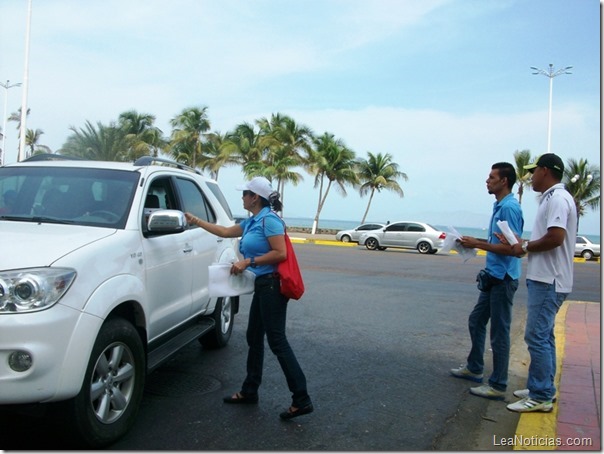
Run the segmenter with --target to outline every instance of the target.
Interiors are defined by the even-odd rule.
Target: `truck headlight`
[[[32,268],[28,269],[5,271],[0,271],[0,314],[31,312],[44,310],[56,304],[66,292],[75,279],[77,271],[67,268]]]

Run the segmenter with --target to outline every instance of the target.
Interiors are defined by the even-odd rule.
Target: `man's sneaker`
[[[529,389],[520,389],[522,390],[517,390],[513,392],[513,395],[518,398],[523,399],[528,398],[529,396]]]
[[[530,398],[526,397],[515,403],[507,405],[507,409],[511,411],[523,413],[526,412],[549,412],[553,410],[553,406],[551,401],[540,402]]]
[[[513,392],[513,395],[521,399],[528,398],[529,396],[529,389],[520,389],[522,390],[517,390]],[[557,399],[555,398],[557,397],[553,397],[552,402],[553,403],[555,403]]]
[[[478,383],[482,383],[483,379],[483,374],[477,374],[470,372],[464,364],[458,368],[452,369],[450,370],[450,374],[455,377],[470,380]]]
[[[495,389],[486,383],[485,385],[470,388],[470,393],[474,395],[494,400],[503,400],[505,396],[505,392]]]

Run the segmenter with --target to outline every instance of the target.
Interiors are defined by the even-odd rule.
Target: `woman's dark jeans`
[[[249,348],[247,362],[247,376],[243,384],[241,392],[247,396],[256,396],[262,379],[264,352],[264,340],[265,334],[271,351],[275,354],[285,375],[289,388],[292,393],[292,406],[299,408],[309,405],[311,400],[307,392],[306,378],[290,346],[285,334],[288,299],[280,293],[280,282],[278,277],[271,274],[257,277],[255,283],[255,289],[250,309],[247,333],[247,341]]]

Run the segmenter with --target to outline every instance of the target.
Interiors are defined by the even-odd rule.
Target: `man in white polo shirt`
[[[535,191],[542,193],[530,241],[523,241],[512,246],[513,252],[519,256],[528,253],[528,266],[526,276],[528,294],[527,319],[524,339],[527,344],[531,359],[526,389],[515,391],[514,395],[522,399],[506,407],[510,410],[517,412],[528,412],[537,411],[548,412],[552,410],[556,392],[554,381],[556,370],[556,350],[554,332],[555,317],[560,307],[572,289],[573,281],[573,262],[577,228],[577,211],[573,198],[561,182],[565,166],[559,156],[552,153],[542,155],[535,163],[523,167],[532,173],[532,186]]]

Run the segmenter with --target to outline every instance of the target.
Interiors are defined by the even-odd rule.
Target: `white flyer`
[[[215,297],[236,296],[254,292],[255,274],[248,270],[238,275],[232,274],[230,272],[232,264],[213,264],[208,267],[209,275],[209,297]]]
[[[476,257],[477,253],[476,249],[472,248],[466,248],[461,245],[457,240],[463,236],[453,227],[449,226],[446,235],[445,239],[441,253],[448,253],[452,251],[456,252],[463,260],[465,262],[470,259]]]
[[[506,220],[503,221],[497,221],[497,226],[498,226],[510,245],[514,245],[514,244],[518,243],[518,241],[516,237],[510,228]]]

